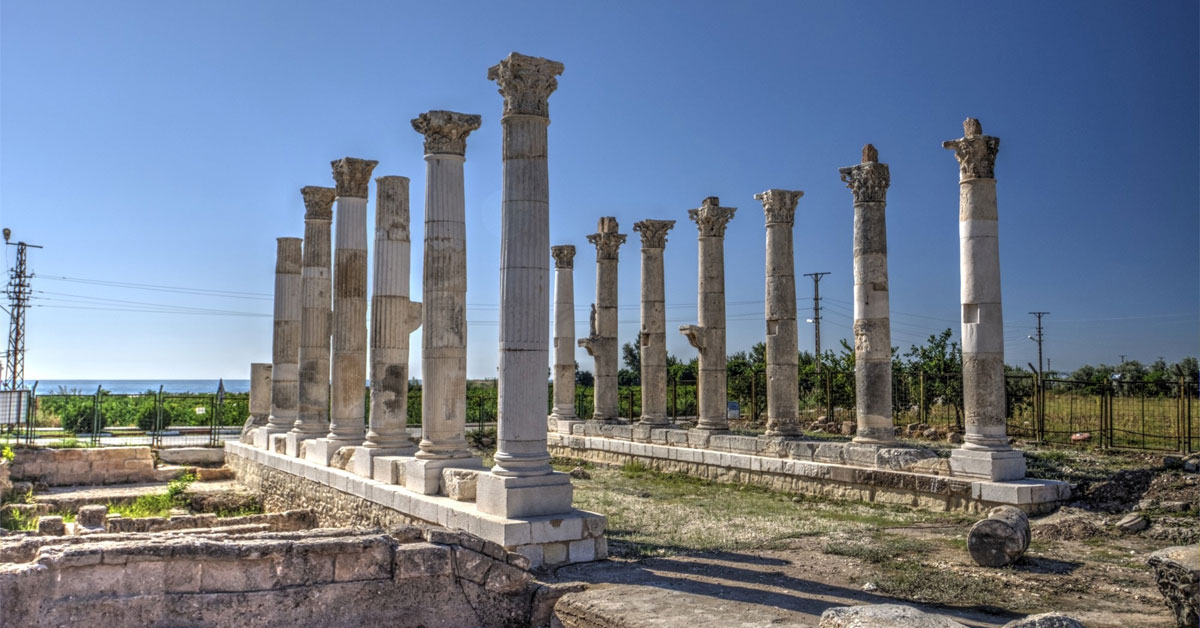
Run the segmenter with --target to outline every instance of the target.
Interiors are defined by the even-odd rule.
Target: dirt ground
[[[614,612],[644,604],[685,608],[683,625],[815,625],[822,611],[834,605],[905,602],[973,626],[998,626],[1018,617],[1055,610],[1067,613],[1094,627],[1169,627],[1175,625],[1144,559],[1155,549],[1200,541],[1200,475],[1163,467],[1163,456],[1035,449],[1028,452],[1031,475],[1069,481],[1075,486],[1075,500],[1055,513],[1032,520],[1033,540],[1027,554],[1011,567],[992,569],[975,566],[966,551],[966,534],[978,517],[959,513],[930,513],[902,507],[828,501],[782,494],[755,488],[713,484],[681,476],[656,473],[634,465],[619,469],[584,466],[585,478],[576,478],[576,506],[608,514],[611,562],[560,569],[554,578],[591,582],[600,605],[606,588],[612,588]],[[1146,516],[1149,526],[1138,532],[1124,532],[1115,524],[1130,513]],[[752,618],[745,623],[707,623],[705,619],[732,616]],[[570,470],[576,464],[561,460],[560,468]]]

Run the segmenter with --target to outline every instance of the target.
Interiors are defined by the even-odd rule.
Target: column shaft
[[[640,424],[655,426],[668,424],[666,391],[667,379],[667,357],[665,331],[664,251],[667,233],[673,226],[675,221],[665,220],[645,220],[635,224],[633,228],[642,235],[641,273],[641,330],[639,335],[641,375],[642,411]]]
[[[680,327],[691,344],[699,350],[698,413],[697,429],[710,432],[728,431],[726,373],[726,330],[723,245],[726,226],[736,212],[735,208],[720,207],[718,197],[708,197],[700,208],[689,210],[689,217],[698,224],[698,325]]]
[[[569,422],[577,419],[575,408],[575,321],[573,283],[573,259],[576,251],[573,245],[552,246],[552,255],[555,260],[555,302],[553,396],[553,409],[550,418],[558,421]]]
[[[271,408],[267,428],[267,432],[278,433],[287,431],[297,421],[299,400],[299,348],[301,317],[301,290],[302,240],[298,238],[278,238],[277,243],[277,259],[275,279],[273,342],[273,360],[271,394]]]
[[[297,455],[291,444],[298,439],[318,437],[327,430],[329,421],[331,288],[331,240],[332,206],[335,195],[335,189],[311,186],[303,188],[306,208],[301,277],[301,312],[299,362],[299,402],[298,417],[291,431],[296,437],[289,437],[289,454]]]
[[[798,358],[793,236],[795,206],[804,192],[773,189],[754,196],[763,203],[766,220],[766,279],[765,302],[766,324],[766,363],[767,436],[791,437],[799,435],[798,414]]]

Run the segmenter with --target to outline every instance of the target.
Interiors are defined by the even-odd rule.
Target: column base
[[[286,433],[285,448],[285,454],[292,457],[301,457],[301,443],[321,437],[319,433],[315,433],[293,432],[295,431]]]
[[[335,453],[340,449],[344,447],[355,447],[353,441],[337,440],[326,438],[314,438],[309,440],[305,448],[305,458],[310,461],[327,466],[329,465]]]
[[[573,487],[567,474],[559,472],[535,476],[519,477],[500,476],[487,472],[478,476],[476,507],[482,513],[505,518],[522,518],[569,513],[572,509]]]
[[[252,443],[255,447],[272,451],[272,435],[281,434],[287,433],[290,428],[275,427],[267,426],[261,426],[253,430],[253,439]]]
[[[414,458],[404,460],[404,486],[409,490],[424,495],[436,495],[440,492],[443,470],[448,468],[477,470],[481,472],[487,471],[480,460],[473,457],[465,458],[433,459],[424,459]]]
[[[1019,480],[1025,478],[1026,466],[1023,452],[1019,450],[986,451],[958,448],[951,452],[950,461],[951,475],[967,477],[984,478],[995,481]]]
[[[388,457],[411,456],[415,448],[410,447],[397,447],[387,448],[358,446],[354,448],[347,470],[360,476],[374,479],[374,459],[378,457]]]

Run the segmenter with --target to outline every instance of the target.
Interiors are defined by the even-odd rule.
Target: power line
[[[7,390],[16,391],[24,389],[25,337],[25,324],[26,312],[32,291],[30,279],[34,276],[27,271],[27,248],[43,248],[21,241],[14,244],[9,241],[12,232],[5,227],[3,234],[6,245],[17,247],[16,262],[10,272],[10,277],[6,290],[10,306],[10,320],[8,342],[8,349],[5,360]]]
[[[814,346],[816,362],[816,371],[820,374],[823,360],[822,356],[820,340],[820,329],[821,311],[819,289],[819,281],[823,277],[832,273],[828,272],[815,272],[813,273],[805,273],[804,276],[812,278],[814,294],[813,299],[813,316],[811,321],[814,325]]]

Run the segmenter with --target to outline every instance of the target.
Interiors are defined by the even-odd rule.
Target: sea
[[[134,394],[160,390],[160,385],[163,391],[169,393],[216,393],[222,380],[227,393],[249,393],[250,383],[249,379],[159,379],[157,380],[41,380],[37,382],[36,394],[41,395],[58,393],[64,390],[69,393],[76,393],[88,394],[93,393],[100,387],[113,394]],[[35,381],[26,379],[26,387],[32,387]]]

